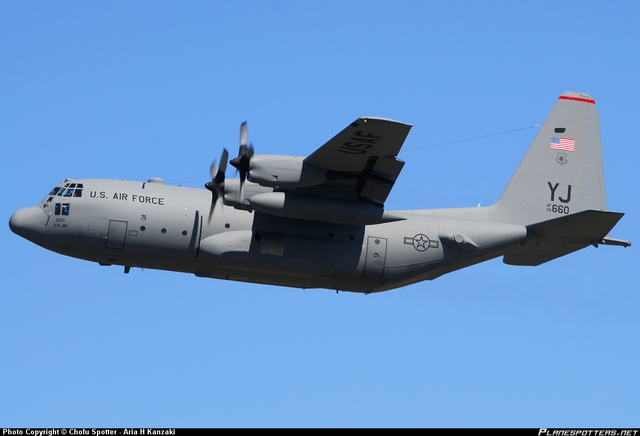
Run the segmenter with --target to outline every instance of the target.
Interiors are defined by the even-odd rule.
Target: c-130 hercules
[[[165,185],[161,178],[142,182],[103,179],[67,180],[54,188],[38,205],[16,211],[10,218],[10,230],[34,243],[58,253],[107,265],[159,269],[190,273],[203,277],[304,288],[318,288],[367,293],[384,291],[437,277],[502,255],[505,264],[535,266],[594,244],[629,246],[630,242],[608,237],[609,232],[624,214],[606,210],[606,205],[599,121],[594,99],[585,93],[563,92],[498,201],[491,206],[454,209],[388,211],[382,206],[405,163],[396,157],[412,126],[384,118],[359,118],[308,157],[257,155],[248,143],[246,124],[241,127],[239,155],[229,162],[239,171],[239,179],[225,180],[228,152],[224,150],[219,164],[213,164],[207,190]]]

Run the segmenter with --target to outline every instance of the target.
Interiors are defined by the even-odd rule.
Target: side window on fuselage
[[[55,215],[59,215],[68,216],[69,214],[70,208],[70,204],[68,203],[55,203],[54,213]]]

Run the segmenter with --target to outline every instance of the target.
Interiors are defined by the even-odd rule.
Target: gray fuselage
[[[103,179],[69,180],[60,185],[37,206],[19,211],[10,219],[12,229],[33,242],[58,253],[108,265],[159,269],[190,273],[204,277],[306,288],[324,288],[360,292],[382,291],[437,277],[447,272],[504,254],[508,249],[524,241],[527,233],[525,226],[487,222],[487,208],[462,209],[443,216],[443,211],[418,211],[396,212],[404,220],[373,225],[349,225],[279,217],[257,211],[237,210],[218,202],[210,219],[211,194],[206,190],[166,185],[161,181],[138,182]],[[455,218],[462,213],[471,219]]]

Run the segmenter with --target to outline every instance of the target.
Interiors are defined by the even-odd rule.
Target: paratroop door
[[[365,261],[364,276],[374,278],[382,278],[386,255],[387,239],[375,237],[368,237],[366,259]]]

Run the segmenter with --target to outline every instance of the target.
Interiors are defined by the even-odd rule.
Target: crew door
[[[106,249],[123,249],[124,247],[126,236],[128,221],[109,220],[109,227],[106,244]]]

